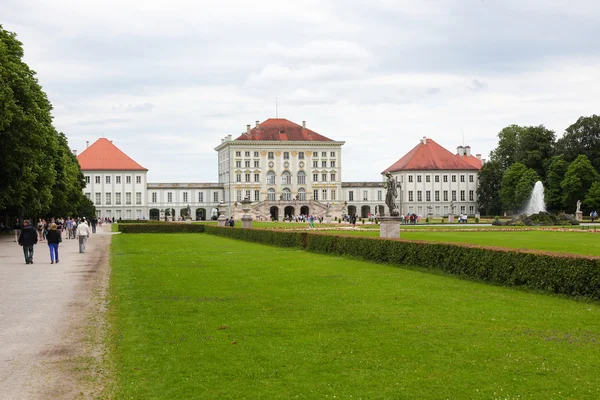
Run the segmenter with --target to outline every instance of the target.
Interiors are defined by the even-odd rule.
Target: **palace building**
[[[373,182],[342,182],[343,163],[342,150],[345,142],[331,139],[308,128],[304,120],[301,125],[282,118],[272,118],[246,127],[246,131],[234,139],[228,134],[215,149],[217,153],[218,183],[148,183],[146,178],[148,170],[130,158],[106,138],[101,138],[88,147],[77,157],[86,180],[85,194],[96,206],[98,217],[137,219],[177,218],[185,215],[189,206],[192,211],[191,219],[202,220],[215,218],[220,202],[226,207],[225,215],[238,219],[242,216],[241,201],[247,198],[252,201],[251,212],[257,220],[279,219],[302,214],[325,215],[328,209],[332,218],[344,214],[357,214],[363,218],[385,212],[385,191],[382,177]],[[398,180],[402,214],[445,216],[455,207],[455,213],[472,214],[477,213],[477,174],[482,165],[481,155],[471,156],[469,146],[459,146],[455,155],[430,139],[424,137],[417,146],[382,173],[390,172]]]

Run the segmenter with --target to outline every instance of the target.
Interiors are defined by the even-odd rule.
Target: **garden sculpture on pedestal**
[[[396,216],[400,215],[399,209],[396,204],[396,199],[398,195],[398,182],[394,178],[390,172],[386,172],[386,177],[387,179],[384,186],[387,190],[386,195],[386,205],[388,206],[389,210],[391,216]]]

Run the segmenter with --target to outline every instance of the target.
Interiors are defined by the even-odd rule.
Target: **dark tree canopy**
[[[500,191],[503,174],[503,171],[498,161],[489,161],[483,165],[479,173],[478,180],[479,183],[477,191],[478,203],[478,210],[484,215],[501,215],[503,209],[500,197]]]
[[[556,152],[564,155],[567,162],[572,162],[581,154],[585,155],[592,163],[596,171],[600,173],[600,116],[596,115],[589,117],[581,117],[572,125],[567,128],[562,138],[557,141]]]
[[[563,200],[567,210],[575,210],[577,201],[579,200],[583,201],[586,194],[591,188],[593,183],[598,181],[598,174],[592,165],[589,159],[584,155],[580,155],[570,164],[563,180],[561,183],[561,187],[563,191]]]
[[[564,179],[568,167],[568,163],[564,159],[563,154],[558,156],[555,156],[550,160],[544,185],[545,199],[547,209],[556,211],[560,210],[564,210],[564,200],[563,191],[561,184]]]

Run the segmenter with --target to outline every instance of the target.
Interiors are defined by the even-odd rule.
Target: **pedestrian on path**
[[[50,252],[51,265],[52,264],[60,262],[59,261],[58,248],[61,241],[61,234],[57,227],[56,223],[52,223],[48,232],[47,236],[47,240]]]
[[[13,225],[14,235],[14,241],[17,242],[21,232],[21,223],[18,217],[16,219]],[[593,223],[593,220],[592,221]]]
[[[20,234],[18,241],[19,245],[23,246],[23,251],[26,263],[27,264],[33,264],[34,246],[38,241],[38,236],[36,232],[30,224],[30,220],[24,220],[23,227]]]
[[[85,218],[83,218],[83,220],[78,224],[76,233],[79,240],[79,252],[81,253],[85,253],[86,247],[86,242],[90,235],[90,229]]]

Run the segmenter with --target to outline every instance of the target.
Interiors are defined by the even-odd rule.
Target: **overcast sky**
[[[24,45],[26,63],[34,70],[54,107],[55,127],[67,135],[71,147],[83,151],[86,142],[106,137],[148,170],[150,182],[217,182],[217,146],[224,135],[240,135],[248,124],[275,116],[275,98],[279,97],[279,116],[300,123],[305,119],[309,128],[335,140],[343,141],[343,181],[380,181],[380,173],[427,136],[454,152],[463,141],[485,157],[497,142],[497,133],[509,124],[545,125],[559,136],[580,116],[600,113],[600,1],[469,0],[411,1],[375,0],[241,1],[1,0],[0,22],[5,29],[16,32]]]

